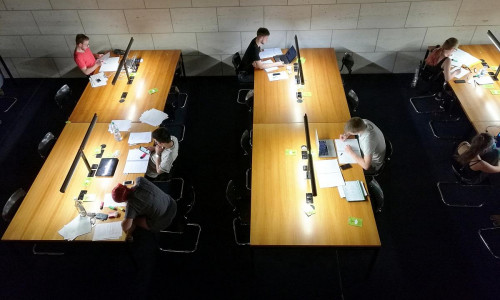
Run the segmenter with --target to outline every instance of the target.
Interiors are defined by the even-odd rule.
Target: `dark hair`
[[[471,142],[470,148],[463,153],[457,157],[457,161],[463,165],[467,164],[472,160],[478,155],[482,154],[492,145],[493,137],[487,133],[481,133],[475,136],[474,136]]]
[[[84,42],[84,41],[89,40],[89,37],[84,34],[77,34],[76,37],[75,42],[76,40],[76,45],[77,45]]]
[[[171,136],[168,130],[169,129],[167,129],[163,127],[160,127],[158,128],[152,132],[152,137],[161,143],[170,143],[171,141]]]
[[[269,36],[270,34],[269,30],[266,28],[265,28],[262,27],[257,30],[257,37],[265,36]]]

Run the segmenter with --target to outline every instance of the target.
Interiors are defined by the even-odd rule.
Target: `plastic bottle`
[[[416,87],[418,79],[419,73],[419,68],[416,68],[414,77],[411,83],[411,87],[414,88]]]
[[[122,139],[122,137],[119,130],[115,124],[113,123],[115,122],[111,122],[111,130],[113,134],[116,141],[121,141]]]

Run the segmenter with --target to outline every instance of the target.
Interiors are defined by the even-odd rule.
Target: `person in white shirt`
[[[383,164],[386,152],[386,148],[384,136],[380,129],[373,123],[371,121],[357,117],[353,117],[345,124],[344,133],[340,135],[340,139],[343,141],[353,135],[358,135],[361,152],[361,156],[356,154],[349,145],[347,145],[345,151],[350,154],[365,171],[365,173],[373,173],[378,170]]]
[[[157,178],[160,174],[165,173],[170,173],[173,163],[178,156],[179,144],[177,139],[175,136],[171,136],[168,130],[164,127],[160,127],[152,132],[152,136],[154,141],[155,147],[147,147],[151,154],[150,159],[146,173],[146,176],[152,179]]]

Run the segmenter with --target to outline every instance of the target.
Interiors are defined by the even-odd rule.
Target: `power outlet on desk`
[[[296,72],[298,71],[298,63],[295,63],[293,64],[294,72]]]
[[[128,92],[123,92],[121,96],[121,99],[118,101],[121,103],[123,103],[125,100],[128,94]]]
[[[85,195],[86,193],[87,195],[87,190],[81,190],[78,197],[78,200],[83,200]]]
[[[134,76],[130,76],[128,81],[127,84],[132,84],[133,81],[135,77]]]
[[[297,101],[298,103],[302,103],[303,102],[302,93],[303,92],[297,92]]]
[[[309,204],[313,204],[313,194],[311,193],[306,193],[306,203]]]

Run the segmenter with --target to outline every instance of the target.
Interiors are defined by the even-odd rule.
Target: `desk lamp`
[[[488,36],[492,42],[496,47],[499,52],[500,50],[500,43],[490,30],[488,30],[487,33]],[[500,70],[500,66],[498,66],[496,71],[493,75],[493,72],[489,72],[489,73],[494,81],[498,81],[498,75]]]

